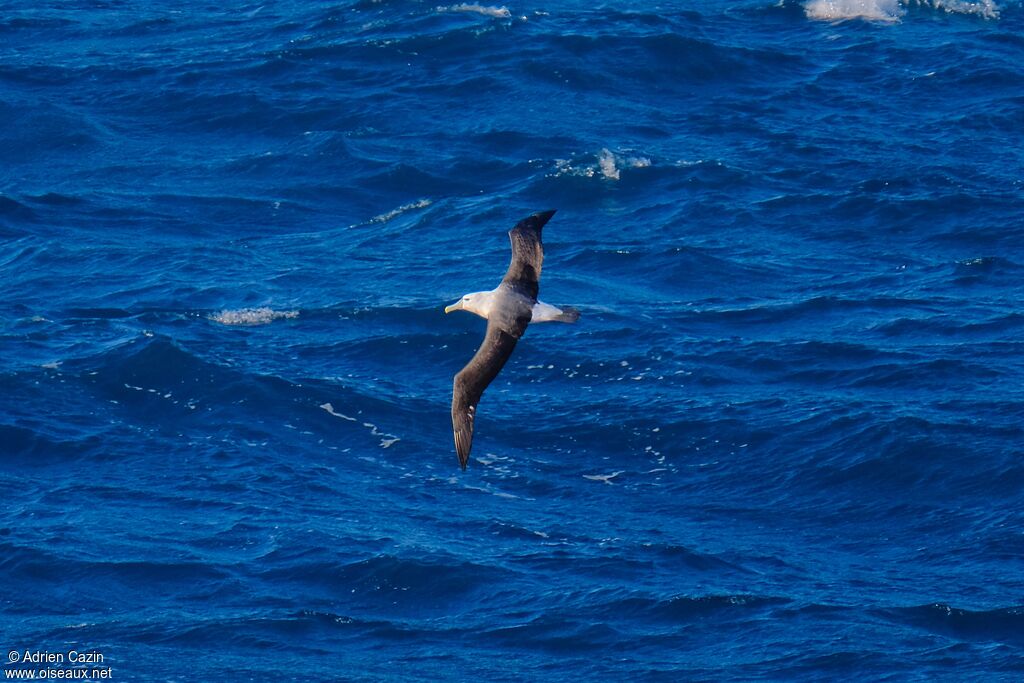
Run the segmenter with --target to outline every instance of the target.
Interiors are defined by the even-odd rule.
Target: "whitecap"
[[[599,481],[609,485],[613,484],[612,480],[625,472],[621,470],[620,471],[616,471],[610,474],[599,475],[581,475],[586,479],[592,481]]]
[[[390,447],[401,440],[398,436],[380,431],[377,426],[369,422],[362,422],[362,425],[370,430],[371,435],[380,438],[380,447],[385,449]],[[346,415],[336,411],[331,403],[327,402],[318,406],[332,415],[347,421],[360,422],[357,418]]]
[[[607,148],[603,148],[597,155],[596,164],[575,165],[572,161],[561,159],[556,160],[556,177],[564,175],[580,176],[589,178],[599,176],[609,180],[620,180],[622,169],[633,168],[644,168],[652,165],[650,158],[640,156],[632,156],[625,153],[616,153]]]
[[[432,200],[424,198],[411,203],[405,204],[383,214],[378,215],[372,218],[368,223],[385,223],[406,212],[412,210],[426,207],[432,205]]]
[[[804,5],[806,15],[812,19],[831,21],[838,21],[852,19],[863,19],[876,21],[893,22],[897,21],[904,11],[898,0],[812,0]]]
[[[917,0],[917,4],[951,13],[973,15],[988,19],[999,19],[1000,7],[992,0],[980,0],[973,2],[962,0]]]
[[[469,12],[473,12],[497,18],[511,18],[511,13],[507,7],[484,6],[479,4],[464,4],[466,3],[445,7],[439,7],[438,11]]]
[[[381,448],[388,448],[401,439],[393,434],[388,434],[380,431],[374,423],[364,422],[362,426],[369,428],[371,435],[375,436],[381,439],[380,444]]]
[[[620,172],[616,165],[615,157],[607,148],[603,149],[598,159],[599,167],[604,177],[613,180],[618,180],[620,177]]]
[[[999,19],[1000,8],[994,0],[822,0],[811,0],[804,5],[806,15],[812,19],[831,21],[839,21],[851,19],[861,19],[885,22],[897,22],[905,13],[905,7],[911,5],[928,8],[955,14],[973,15],[988,19]]]
[[[334,408],[332,404],[328,402],[320,405],[319,407],[323,409],[332,415],[348,421],[357,421],[357,419],[338,412]]]
[[[279,319],[290,319],[298,317],[299,311],[277,311],[267,307],[247,308],[232,310],[223,310],[208,317],[213,321],[227,325],[259,325],[266,324]]]

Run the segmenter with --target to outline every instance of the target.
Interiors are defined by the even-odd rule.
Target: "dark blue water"
[[[473,7],[409,1],[155,3],[82,0],[0,4],[0,649],[101,652],[117,680],[1019,680],[1024,672],[1024,13],[1017,2],[724,2],[596,5],[575,1]],[[450,425],[451,380],[482,340],[483,320],[442,310],[463,293],[494,287],[508,263],[507,230],[527,213],[558,208],[546,231],[542,299],[582,309],[579,324],[532,326],[480,405],[470,469],[459,472]]]

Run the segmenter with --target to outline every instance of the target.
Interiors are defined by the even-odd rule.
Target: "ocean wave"
[[[631,168],[645,168],[651,166],[651,160],[643,156],[634,156],[627,153],[617,155],[604,147],[597,156],[595,161],[590,163],[585,162],[581,163],[566,159],[556,160],[556,168],[555,175],[575,175],[590,178],[597,176],[609,180],[620,180],[622,169]]]
[[[405,195],[438,196],[448,196],[455,192],[468,190],[468,181],[453,180],[451,176],[442,175],[443,169],[433,168],[428,171],[411,164],[399,163],[379,172],[365,175],[358,180],[360,186],[377,190],[393,191],[400,187]]]
[[[297,382],[248,368],[208,361],[161,335],[136,337],[92,356],[64,359],[57,369],[29,368],[11,377],[13,387],[38,382],[39,373],[50,373],[51,380],[75,389],[66,392],[69,411],[81,410],[86,414],[74,422],[75,429],[59,437],[11,427],[12,442],[23,455],[46,452],[91,455],[109,430],[107,417],[115,416],[125,425],[171,426],[181,434],[196,435],[211,418],[220,421],[217,439],[206,444],[226,443],[233,447],[303,440],[321,446],[324,451],[358,448],[389,449],[399,442],[401,436],[387,425],[395,424],[396,411],[405,413],[407,424],[419,424],[418,404],[403,410],[399,397],[371,386],[313,378]],[[332,405],[331,412],[355,417],[358,421],[340,420],[328,414],[320,405]],[[104,407],[88,416],[88,405]]]
[[[966,337],[990,337],[994,334],[1016,334],[1024,325],[1024,314],[1015,313],[993,315],[981,320],[967,320],[954,316],[944,315],[922,316],[902,316],[879,323],[872,328],[880,334],[891,337],[920,338],[932,335],[949,338]],[[966,279],[962,277],[956,279],[961,283],[972,283],[978,281],[973,277]]]
[[[439,606],[493,584],[509,575],[508,571],[485,565],[452,558],[436,557],[406,557],[384,554],[349,563],[340,563],[332,559],[296,559],[284,557],[279,564],[277,554],[271,554],[261,561],[268,567],[259,573],[265,580],[324,586],[339,595],[356,594],[356,598],[374,596],[378,594],[390,595],[401,602],[395,604],[395,609],[410,608],[422,609],[434,605]]]
[[[369,429],[372,436],[380,438],[380,447],[385,449],[390,447],[402,439],[394,435],[381,432],[376,425],[370,422],[362,422],[363,426]],[[323,409],[331,415],[350,422],[361,422],[358,419],[336,411],[330,402],[319,405]]]
[[[18,467],[32,466],[37,467],[95,453],[103,442],[96,436],[81,438],[63,438],[46,434],[38,430],[12,425],[0,424],[0,441],[3,445],[0,451],[7,459],[6,464],[17,463]]]
[[[823,319],[829,316],[844,316],[856,311],[923,310],[927,308],[926,303],[918,300],[897,297],[875,296],[863,299],[832,296],[816,296],[794,302],[757,301],[733,308],[711,307],[678,311],[674,314],[681,320],[696,322],[719,322],[730,321],[736,323],[766,325],[807,319],[811,317]]]
[[[908,7],[919,7],[937,10],[953,14],[971,15],[987,19],[999,19],[1000,7],[992,0],[811,0],[804,5],[807,16],[812,19],[831,21],[839,21],[853,19],[861,19],[885,22],[897,22],[906,14]]]
[[[749,287],[758,282],[768,282],[779,275],[770,268],[727,256],[712,249],[684,246],[654,250],[642,244],[628,243],[613,247],[588,246],[577,250],[567,261],[584,272],[603,272],[605,276],[624,279],[623,286],[638,290],[649,290],[648,299],[652,309],[661,314],[659,301],[667,299],[673,303],[666,305],[666,314],[687,316],[693,309],[684,312],[679,310],[677,296],[687,292],[695,298],[729,290],[731,285]],[[647,270],[651,275],[645,282],[629,282],[629,274],[639,268]],[[686,276],[694,272],[713,274],[713,278],[692,279]]]
[[[373,217],[369,222],[372,223],[385,223],[402,214],[412,210],[429,207],[433,201],[429,199],[421,199],[416,201],[400,206],[385,213]]]
[[[0,21],[0,33],[9,33],[13,34],[17,33],[69,28],[78,25],[76,21],[68,17],[44,16],[13,16]]]
[[[526,179],[525,193],[543,203],[557,202],[563,210],[582,211],[598,197],[611,202],[627,201],[632,205],[652,211],[676,211],[680,222],[693,219],[692,211],[713,213],[721,219],[729,216],[712,209],[730,192],[730,188],[749,180],[749,171],[718,161],[663,160],[654,155],[627,148],[608,149],[603,151],[566,154],[557,152],[551,160],[538,160],[535,166],[545,171],[542,175],[534,173]],[[633,232],[633,221],[640,220],[642,213],[618,216],[618,220],[631,229],[621,231],[626,236]],[[666,196],[685,197],[687,202],[668,202]]]
[[[216,581],[226,578],[226,572],[215,566],[197,561],[121,560],[106,561],[79,557],[66,557],[57,552],[46,551],[31,547],[24,547],[8,542],[0,542],[0,550],[3,554],[5,574],[17,580],[31,582],[42,578],[87,587],[93,590],[104,584],[113,589],[122,590],[126,586],[157,582],[169,586],[175,584],[193,584]]]
[[[466,3],[444,7],[439,7],[437,11],[460,12],[467,12],[476,13],[496,18],[511,18],[511,13],[507,7],[503,6],[485,6],[478,4],[464,4]]]
[[[692,360],[703,359],[706,364],[719,364],[733,371],[744,369],[770,382],[791,382],[824,389],[843,387],[864,389],[875,388],[922,390],[962,386],[967,388],[978,382],[996,381],[1001,375],[999,368],[981,359],[967,359],[955,357],[941,357],[934,353],[923,355],[905,350],[895,350],[839,341],[757,341],[744,344],[741,349],[704,353]]]
[[[925,8],[929,8],[953,14],[958,14],[978,16],[987,19],[999,19],[1001,8],[994,0],[906,0],[908,5],[917,5]]]
[[[281,319],[293,319],[299,317],[299,312],[295,310],[275,310],[268,307],[260,307],[258,308],[226,309],[209,316],[210,320],[226,325],[263,325]]]
[[[830,440],[827,457],[813,470],[805,470],[796,478],[802,482],[809,481],[809,486],[825,486],[828,490],[845,489],[867,490],[874,488],[892,492],[915,491],[917,495],[943,496],[950,479],[947,474],[950,468],[963,467],[970,459],[970,454],[955,436],[958,430],[955,424],[947,424],[920,416],[907,415],[863,424],[861,413],[824,418],[819,428],[838,437]],[[868,504],[885,506],[884,500],[873,500]]]
[[[863,19],[890,22],[896,21],[905,13],[900,0],[812,0],[804,5],[808,18],[831,21],[854,19]]]
[[[174,30],[176,17],[168,16],[158,16],[144,19],[132,22],[125,25],[114,28],[109,31],[110,35],[121,37],[127,37],[146,36],[156,34],[165,34]]]
[[[250,614],[239,614],[226,610],[208,610],[202,614],[184,614],[172,619],[164,619],[157,623],[142,618],[77,624],[53,631],[52,636],[97,641],[112,639],[144,644],[149,648],[194,647],[217,641],[224,647],[276,651],[280,656],[275,660],[282,676],[286,676],[287,669],[302,660],[284,661],[289,657],[324,654],[324,640],[343,638],[349,634],[364,636],[390,624],[384,620],[361,619],[328,611],[311,609],[292,610],[267,608]],[[212,600],[229,598],[229,590],[216,590],[204,583],[198,599]],[[281,642],[300,636],[307,638],[302,646],[285,645]],[[167,667],[166,676],[173,677],[173,668]],[[159,670],[159,664],[153,663],[146,667]]]
[[[29,197],[33,202],[50,206],[58,206],[65,207],[76,206],[88,203],[88,200],[84,197],[79,195],[65,194],[54,192],[47,192],[41,194]]]
[[[485,629],[480,636],[489,641],[511,647],[540,650],[555,653],[582,653],[599,651],[622,639],[623,634],[605,623],[593,623],[568,616],[543,615],[522,623]]]
[[[725,615],[724,613],[739,611],[746,612],[761,612],[789,604],[790,599],[743,594],[712,594],[695,596],[676,596],[668,598],[634,597],[622,598],[601,606],[601,610],[626,617],[683,622]]]
[[[972,641],[1011,643],[1017,646],[1024,645],[1024,606],[1018,605],[1008,607],[984,610],[973,610],[960,608],[940,602],[926,605],[878,610],[884,616],[930,631]]]
[[[542,614],[517,620],[509,625],[488,628],[480,635],[487,640],[503,643],[515,643],[516,647],[549,651],[582,653],[611,646],[638,630],[650,639],[667,634],[664,627],[696,623],[708,625],[720,620],[735,624],[762,619],[773,610],[787,604],[790,600],[739,594],[716,594],[701,596],[652,597],[621,590],[594,590],[583,596],[573,593],[559,595],[558,605]]]
[[[35,222],[37,219],[35,214],[31,208],[27,205],[7,196],[0,195],[0,217],[10,220],[29,222]]]
[[[101,149],[109,138],[109,131],[101,128],[72,108],[55,104],[38,107],[29,120],[24,110],[14,109],[4,116],[5,105],[0,104],[0,116],[6,119],[0,133],[0,143],[4,148],[9,162],[39,160],[70,153],[74,154]],[[6,79],[16,79],[22,76],[15,67],[0,66],[0,81]],[[26,72],[22,77],[29,82],[34,82],[36,76]],[[12,129],[18,129],[20,133],[14,134]],[[44,76],[41,82],[48,82]]]
[[[599,67],[603,83],[599,88],[619,95],[630,92],[634,85],[664,87],[667,79],[672,83],[741,82],[760,77],[765,68],[771,68],[777,79],[785,79],[799,73],[809,64],[799,54],[792,51],[738,45],[714,41],[674,32],[630,34],[626,33],[589,35],[575,32],[549,36],[550,48],[559,51],[554,55],[546,54],[545,62],[557,68],[580,68],[587,78],[595,77],[595,66]],[[641,59],[620,60],[616,57],[623,54],[639,55]]]

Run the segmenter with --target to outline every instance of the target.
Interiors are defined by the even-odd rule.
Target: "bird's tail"
[[[554,319],[558,321],[569,323],[575,323],[580,317],[580,311],[573,307],[566,306],[561,309],[561,313]]]

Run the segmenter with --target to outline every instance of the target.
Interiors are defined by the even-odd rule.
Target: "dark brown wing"
[[[489,322],[484,341],[470,362],[455,376],[453,385],[452,420],[456,449],[462,469],[466,469],[472,445],[474,420],[477,405],[484,391],[504,366],[516,345],[518,338],[501,329],[498,325]]]
[[[554,210],[536,213],[522,220],[508,233],[511,241],[512,253],[511,262],[502,282],[536,302],[539,289],[539,280],[542,268],[543,252],[541,233],[543,227],[554,214]]]

